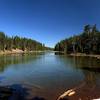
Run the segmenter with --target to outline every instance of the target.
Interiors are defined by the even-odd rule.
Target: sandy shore
[[[25,51],[18,49],[14,49],[10,50],[0,51],[0,55],[11,54],[16,54],[29,53],[34,53],[41,52],[45,52],[43,51]]]

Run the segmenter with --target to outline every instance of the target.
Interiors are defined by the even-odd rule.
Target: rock
[[[0,100],[8,100],[8,99],[13,93],[12,89],[8,87],[0,87]]]

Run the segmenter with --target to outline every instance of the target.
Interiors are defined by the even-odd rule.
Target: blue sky
[[[34,39],[43,43],[47,46],[53,47],[57,42],[61,40],[82,32],[84,24],[97,24],[97,27],[100,28],[100,0],[0,0],[0,31],[2,31],[6,33],[7,35],[11,36],[18,35],[22,37],[26,37]]]

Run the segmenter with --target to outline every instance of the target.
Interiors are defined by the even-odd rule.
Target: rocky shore
[[[100,59],[100,55],[98,54],[91,54],[79,53],[73,53],[69,55],[72,56],[80,56],[93,57],[99,59]]]
[[[78,56],[89,57],[93,57],[99,59],[100,59],[100,54],[92,54],[80,53],[75,53],[67,54],[64,52],[55,51],[55,54],[59,55],[63,55],[74,56]]]

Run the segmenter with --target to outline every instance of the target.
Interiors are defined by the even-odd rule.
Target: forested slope
[[[25,51],[25,50],[30,51],[32,51],[37,50],[35,51],[40,50],[44,50],[45,48],[44,44],[41,43],[37,41],[30,39],[22,37],[17,36],[11,37],[7,36],[4,32],[0,32],[0,51],[10,50],[15,49],[19,49]]]
[[[55,51],[61,51],[67,53],[80,53],[95,54],[100,54],[100,32],[97,28],[96,25],[90,26],[92,25],[87,25],[85,26],[84,27],[83,32],[81,34],[73,36],[69,38],[62,40],[55,45]]]

